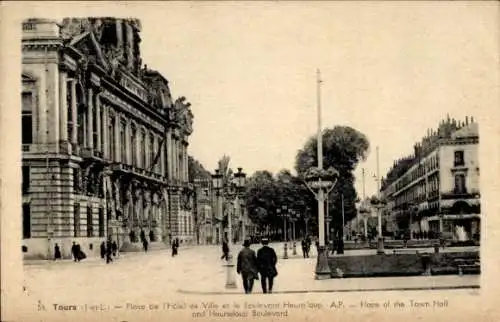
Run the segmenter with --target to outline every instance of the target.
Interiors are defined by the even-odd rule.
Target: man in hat
[[[254,280],[258,279],[258,274],[257,259],[256,254],[254,250],[250,249],[250,242],[247,238],[243,243],[244,248],[239,252],[237,260],[237,273],[242,275],[243,285],[246,294],[251,293],[254,285]]]
[[[276,267],[277,260],[277,256],[273,248],[268,246],[269,242],[268,238],[262,238],[262,247],[258,250],[257,255],[257,262],[259,271],[261,275],[261,284],[263,293],[272,293],[273,283],[274,278],[278,275]]]

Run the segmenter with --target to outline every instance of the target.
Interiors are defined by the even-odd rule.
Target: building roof
[[[479,136],[478,123],[470,123],[470,124],[458,130],[451,135],[452,139],[466,138],[473,137],[477,137]]]

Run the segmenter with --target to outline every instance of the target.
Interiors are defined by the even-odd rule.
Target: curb
[[[341,289],[319,290],[298,290],[276,291],[271,294],[296,294],[319,293],[337,293],[360,292],[389,291],[425,291],[446,290],[469,289],[480,289],[480,285],[475,284],[473,285],[447,286],[414,287],[388,288],[357,289]],[[216,291],[196,291],[184,290],[180,289],[176,292],[184,294],[209,295],[228,295],[245,294],[241,292],[231,291],[224,292]],[[264,294],[262,293],[253,293],[256,294]]]

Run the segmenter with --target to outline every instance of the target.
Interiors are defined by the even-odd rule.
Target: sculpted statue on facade
[[[188,135],[192,133],[193,115],[190,109],[191,103],[187,102],[185,97],[180,97],[175,101],[173,111],[173,116],[174,122],[178,124],[181,129]]]
[[[112,46],[108,46],[103,49],[104,56],[105,58],[109,63],[109,72],[112,77],[114,77],[120,63],[123,63],[124,51],[124,49],[120,47]]]
[[[89,19],[85,18],[67,18],[62,21],[61,36],[64,38],[70,39],[83,33],[84,32],[89,30],[91,25]]]

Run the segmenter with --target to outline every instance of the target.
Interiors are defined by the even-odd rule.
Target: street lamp
[[[284,248],[284,254],[283,259],[288,259],[287,239],[287,227],[286,223],[288,215],[287,210],[288,212],[287,207],[286,205],[282,205],[281,209],[277,209],[277,214],[283,218],[283,228]]]
[[[234,179],[231,186],[224,186],[223,176],[217,168],[212,176],[213,187],[216,192],[216,195],[218,199],[223,195],[228,196],[230,195],[229,191],[225,194],[224,194],[225,190],[229,190],[232,188],[235,188],[234,211],[241,211],[240,207],[239,198],[239,194],[241,194],[245,186],[246,174],[242,172],[242,168],[238,168],[238,172],[233,175]],[[237,288],[234,274],[234,266],[232,251],[232,223],[231,212],[228,212],[228,242],[229,250],[227,258],[227,269],[226,288]],[[219,207],[219,213],[223,210]]]
[[[361,215],[363,220],[364,226],[363,225],[364,231],[364,236],[365,240],[368,240],[368,224],[367,226],[368,221],[368,217],[370,213],[370,209],[366,206],[366,200],[363,200],[360,205],[359,208],[359,212]]]
[[[339,172],[331,166],[328,170],[321,169],[322,167],[314,168],[308,169],[305,175],[305,183],[309,190],[315,195],[318,202],[318,221],[319,237],[318,258],[316,268],[316,279],[321,279],[330,278],[331,271],[328,262],[328,255],[325,246],[325,212],[324,214],[325,199],[335,186],[339,176]]]
[[[382,228],[381,211],[386,205],[386,201],[381,198],[375,196],[371,198],[370,202],[377,212],[378,222],[378,239],[377,254],[385,254],[384,248],[384,244],[382,232]]]
[[[291,219],[292,223],[292,232],[293,250],[293,255],[297,255],[296,246],[296,228],[295,224],[299,217],[299,212],[295,211],[297,210],[292,210],[292,215]]]

